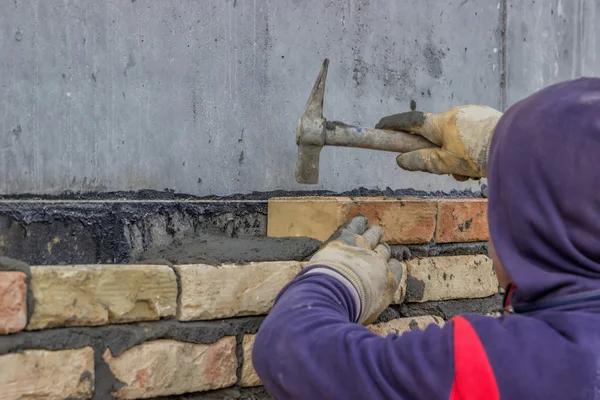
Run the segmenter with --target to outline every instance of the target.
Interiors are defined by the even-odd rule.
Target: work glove
[[[393,130],[418,134],[440,147],[438,148],[428,148],[405,153],[398,156],[396,160],[399,167],[411,171],[420,171],[438,174],[452,174],[458,181],[464,181],[470,178],[477,179],[487,176],[487,163],[490,141],[496,125],[502,113],[490,107],[477,105],[467,105],[452,108],[444,112],[437,114],[414,111],[397,114],[382,118],[375,127],[379,129]]]
[[[337,231],[338,237],[325,244],[310,260],[307,267],[319,266],[307,272],[307,274],[322,273],[334,277],[347,286],[353,296],[358,314],[356,322],[366,325],[372,323],[391,302],[402,277],[402,266],[396,259],[390,259],[391,251],[389,245],[379,242],[383,231],[377,226],[369,226],[368,220],[363,216],[357,216]]]

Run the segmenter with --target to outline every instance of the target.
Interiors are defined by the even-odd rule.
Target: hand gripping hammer
[[[325,86],[329,60],[325,59],[310,95],[304,112],[297,125],[296,142],[298,146],[298,156],[296,166],[296,179],[299,184],[318,184],[319,172],[319,160],[321,149],[325,146],[337,146],[352,147],[401,153],[437,146],[420,136],[409,133],[352,126],[336,121],[327,121],[323,116],[323,109]]]

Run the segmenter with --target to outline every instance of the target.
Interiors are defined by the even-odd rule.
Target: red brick
[[[437,204],[433,201],[413,199],[406,199],[382,198],[355,198],[349,212],[349,218],[361,214],[366,216],[371,224],[378,225],[383,229],[383,241],[389,244],[420,244],[429,243],[433,237],[436,223]]]
[[[443,200],[439,202],[437,217],[437,227],[435,236],[436,242],[441,243],[487,241],[489,238],[489,234],[487,220],[487,200]]]
[[[18,332],[25,328],[27,321],[27,292],[26,275],[22,272],[0,272],[0,334],[6,334]]]

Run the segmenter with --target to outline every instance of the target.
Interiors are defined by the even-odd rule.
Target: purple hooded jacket
[[[471,315],[456,317],[441,328],[437,326],[382,338],[354,322],[356,311],[346,288],[328,275],[301,274],[283,289],[257,335],[252,356],[255,369],[270,393],[277,399],[409,399],[413,400],[460,399],[600,399],[600,79],[584,78],[551,86],[512,106],[499,121],[492,140],[489,159],[489,226],[496,253],[514,284],[506,298],[514,311],[499,318]]]

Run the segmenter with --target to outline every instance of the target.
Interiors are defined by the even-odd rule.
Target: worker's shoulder
[[[562,317],[560,323],[550,323],[547,319],[515,314],[509,314],[497,318],[480,315],[468,315],[457,318],[464,318],[472,328],[484,349],[499,386],[501,398],[582,398],[574,395],[570,388],[573,382],[578,383],[580,388],[588,388],[596,381],[596,355],[585,346],[572,329]],[[537,381],[552,381],[553,385],[543,389]],[[455,340],[458,333],[455,328]],[[523,393],[532,395],[523,397]]]

